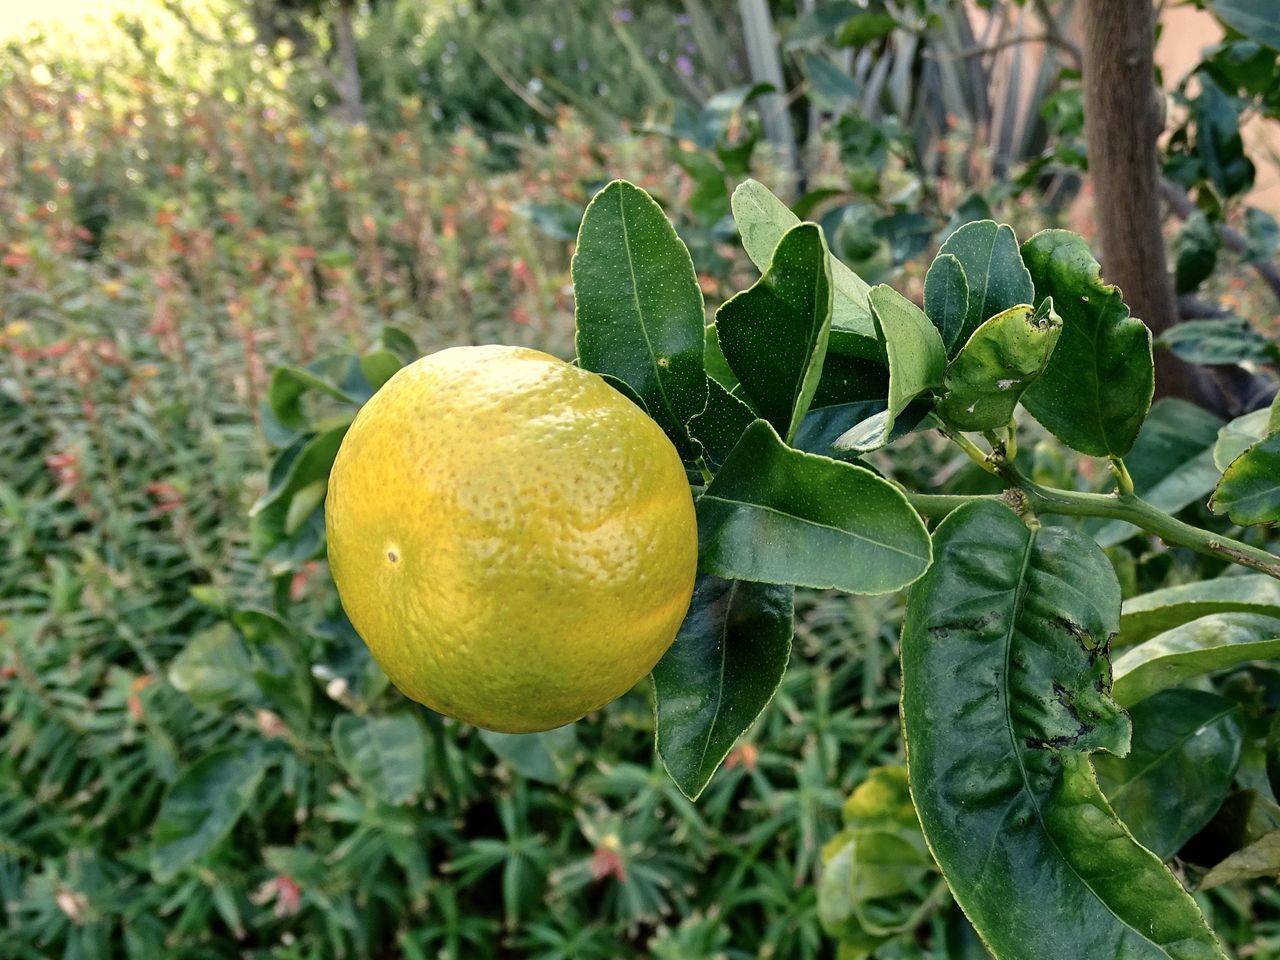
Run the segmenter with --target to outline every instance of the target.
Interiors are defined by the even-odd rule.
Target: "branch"
[[[1122,492],[1107,494],[1083,492],[1044,487],[1025,477],[1007,460],[999,447],[986,455],[970,441],[962,445],[971,458],[1009,484],[1009,489],[998,495],[931,495],[904,491],[910,503],[924,515],[940,516],[974,500],[991,500],[1005,503],[1020,514],[1027,509],[1039,514],[1102,518],[1127,522],[1161,539],[1166,544],[1180,546],[1264,573],[1280,580],[1280,557],[1232,538],[1195,527],[1170,516],[1132,493]],[[948,433],[953,440],[958,436]]]
[[[508,88],[536,113],[548,120],[555,120],[555,111],[518,83],[514,77],[502,68],[500,64],[482,47],[477,47],[476,51],[490,68]]]
[[[950,55],[947,59],[960,60],[986,56],[1012,46],[1030,43],[1040,43],[1060,49],[1071,59],[1075,68],[1079,69],[1082,63],[1082,54],[1079,47],[1059,34],[1047,32],[1042,34],[1020,35],[1008,37],[990,44],[962,49]]]
[[[1172,212],[1180,219],[1184,220],[1197,210],[1195,205],[1182,188],[1166,178],[1160,178],[1160,192]],[[1251,260],[1250,265],[1267,284],[1275,295],[1280,299],[1280,270],[1274,262],[1266,260]],[[1248,246],[1248,238],[1235,229],[1225,224],[1219,224],[1218,231],[1224,244],[1230,249],[1238,254],[1243,254]]]

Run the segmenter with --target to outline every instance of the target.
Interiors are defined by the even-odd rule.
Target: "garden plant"
[[[509,733],[553,729],[626,690],[652,668],[657,750],[677,787],[695,800],[738,739],[767,707],[789,663],[795,586],[874,595],[909,589],[901,646],[906,775],[884,767],[850,798],[847,830],[831,848],[820,909],[851,957],[919,924],[921,908],[940,895],[933,864],[993,957],[1226,957],[1196,903],[1165,863],[1216,811],[1194,794],[1177,803],[1141,779],[1176,776],[1158,765],[1175,755],[1183,772],[1238,763],[1242,737],[1231,701],[1180,684],[1280,646],[1280,558],[1252,544],[1180,521],[1138,497],[1128,463],[1154,396],[1151,333],[1104,280],[1084,240],[1064,230],[1044,230],[1019,245],[1011,227],[988,220],[967,223],[945,239],[925,281],[924,310],[885,284],[869,287],[830,253],[821,227],[800,220],[759,182],[745,181],[733,195],[733,216],[761,279],[720,306],[710,327],[690,256],[658,204],[634,184],[614,180],[586,208],[573,261],[578,368],[530,351],[479,347],[448,350],[394,373],[355,419],[302,446],[295,460],[338,458],[328,482],[329,554],[345,607],[394,682],[427,705]],[[1119,521],[1251,572],[1135,598],[1123,609],[1117,572],[1097,542],[1056,517]],[[1210,505],[1242,526],[1280,521],[1280,403],[1219,444],[1223,468]],[[999,494],[937,494],[905,488],[862,459],[914,430],[937,429],[1005,487]],[[1108,462],[1115,489],[1095,493],[1046,486],[1026,476],[1014,445],[1023,410],[1074,452]],[[1275,842],[1275,832],[1244,858],[1244,871]]]
[[[574,0],[566,6],[507,0],[123,0],[108,24],[0,36],[0,958],[80,960],[857,960],[1280,956],[1280,588],[1277,567],[1277,229],[1264,131],[1280,117],[1280,31],[1267,0],[1204,0],[1157,6],[1110,1]],[[1190,5],[1206,32],[1188,72],[1160,56]]]

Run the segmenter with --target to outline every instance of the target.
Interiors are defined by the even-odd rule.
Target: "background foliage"
[[[834,837],[875,827],[841,804],[873,769],[899,762],[895,601],[800,591],[793,663],[776,700],[694,805],[670,783],[655,755],[649,685],[570,728],[531,740],[478,733],[417,708],[388,688],[341,614],[316,548],[314,484],[328,465],[271,471],[271,460],[330,432],[370,390],[391,364],[450,343],[500,341],[572,354],[570,248],[586,199],[607,179],[624,175],[660,198],[690,247],[711,307],[755,279],[728,220],[729,186],[750,172],[800,198],[803,215],[821,219],[835,252],[872,282],[888,279],[920,299],[925,255],[948,227],[996,209],[1021,232],[1059,220],[1080,185],[1079,90],[1069,58],[1036,68],[1036,98],[1021,124],[992,123],[990,90],[956,53],[978,42],[951,4],[918,4],[853,16],[845,5],[773,6],[801,165],[768,143],[733,4],[575,2],[573,13],[493,0],[462,12],[383,1],[356,10],[365,124],[334,116],[332,10],[301,4],[295,31],[266,38],[252,5],[197,10],[165,27],[124,15],[88,57],[46,40],[8,44],[0,68],[0,550],[0,955],[19,957],[733,957],[827,957],[836,949],[818,925],[821,848]],[[1178,341],[1189,357],[1275,362],[1266,290],[1248,265],[1274,255],[1274,222],[1236,202],[1247,176],[1215,87],[1199,85],[1170,147],[1169,174],[1199,201],[1174,243],[1179,286],[1250,322],[1187,333]],[[1280,952],[1280,902],[1271,886],[1229,884],[1202,896],[1216,928],[1246,956]],[[1129,594],[1220,572],[1207,562],[1113,530],[1111,555]],[[985,490],[983,476],[923,436],[878,466],[950,491]],[[977,956],[946,897],[877,956]],[[1275,110],[1265,71],[1235,36],[1202,67],[1241,109]],[[1272,801],[1264,757],[1247,758],[1216,828],[1222,834]],[[1035,434],[1022,442],[1035,476],[1087,490],[1105,479]],[[1223,684],[1261,722],[1280,696],[1275,670],[1242,665]],[[1153,489],[1207,450],[1168,442],[1189,420],[1170,409],[1146,441],[1166,457],[1148,478]],[[1165,485],[1166,505],[1213,524],[1194,480]],[[290,375],[270,372],[283,363],[334,383],[289,407]],[[1248,246],[1233,251],[1223,229],[1239,230]]]

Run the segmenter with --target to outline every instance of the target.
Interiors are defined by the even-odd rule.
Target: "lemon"
[[[532,349],[483,345],[442,350],[398,371],[362,409],[343,440],[328,482],[326,516],[329,561],[344,608],[380,666],[403,693],[437,711],[497,732],[532,732],[564,725],[621,696],[647,674],[671,644],[691,600],[698,552],[693,501],[678,453],[659,426],[600,377]]]

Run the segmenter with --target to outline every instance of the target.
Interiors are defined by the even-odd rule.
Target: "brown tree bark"
[[[1081,11],[1084,35],[1083,64],[1084,110],[1090,179],[1093,187],[1104,279],[1119,286],[1133,314],[1144,320],[1156,336],[1178,321],[1177,305],[1167,265],[1163,234],[1156,143],[1162,127],[1162,110],[1154,80],[1154,10],[1150,0],[1085,0]],[[1155,356],[1157,396],[1178,396],[1215,410],[1224,406],[1224,397],[1212,378],[1202,369],[1186,363],[1159,347]]]
[[[355,0],[338,0],[333,13],[334,18],[333,27],[339,67],[338,80],[338,90],[341,112],[347,123],[354,124],[363,123],[365,119],[361,80],[357,56],[357,47],[353,22],[354,16]]]

